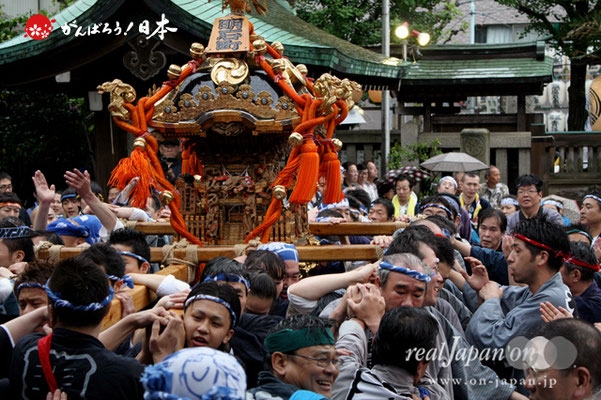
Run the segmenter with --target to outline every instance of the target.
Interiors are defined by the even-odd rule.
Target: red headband
[[[20,209],[21,207],[21,205],[17,203],[9,202],[2,202],[4,203],[0,203],[0,207],[4,207],[8,206],[15,207]]]
[[[589,264],[583,261],[576,259],[572,257],[568,257],[570,258],[564,259],[564,262],[570,264],[581,267],[590,269],[596,272],[600,271],[600,267],[598,264],[596,265]]]
[[[571,254],[567,253],[567,254],[561,251],[557,251],[546,245],[538,242],[532,239],[526,237],[520,234],[513,234],[514,237],[530,244],[534,246],[545,250],[551,253],[553,256],[562,258],[564,260],[571,258]]]

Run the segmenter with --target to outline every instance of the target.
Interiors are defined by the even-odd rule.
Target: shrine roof
[[[363,84],[371,82],[372,87],[385,86],[396,87],[405,67],[409,65],[396,58],[387,58],[382,55],[345,41],[325,32],[298,18],[284,0],[267,0],[268,14],[263,17],[255,13],[247,15],[259,35],[263,36],[268,44],[279,40],[285,47],[285,54],[292,62],[314,66],[340,73],[358,81]],[[129,13],[137,8],[133,6],[134,1],[141,6],[150,8],[156,15],[165,14],[171,25],[185,31],[204,43],[208,41],[214,19],[226,15],[228,11],[222,11],[221,1],[193,0],[94,0],[79,0],[53,17],[57,21],[53,24],[54,29],[47,39],[37,41],[21,35],[0,44],[0,65],[6,65],[17,61],[21,62],[36,56],[45,55],[57,50],[61,53],[66,47],[74,46],[84,38],[77,37],[72,33],[66,36],[59,27],[76,20],[79,27],[111,20],[120,8],[127,9]],[[114,43],[112,47],[131,39],[131,35],[120,38],[111,38]],[[122,10],[120,19],[124,19]],[[137,19],[132,15],[132,20]]]
[[[430,94],[439,90],[443,87],[448,88],[454,87],[466,94],[473,95],[485,95],[490,91],[496,93],[533,94],[540,94],[543,84],[552,81],[553,71],[553,58],[545,55],[545,46],[543,42],[530,42],[524,43],[473,45],[434,45],[421,49],[423,56],[418,62],[411,64],[401,82],[401,94],[404,88],[411,88],[407,96],[416,97],[415,89],[424,90]]]

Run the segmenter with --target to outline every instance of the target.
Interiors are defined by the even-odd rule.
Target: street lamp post
[[[389,92],[383,87],[382,94],[381,109],[382,125],[383,151],[381,151],[381,170],[382,176],[386,171],[386,165],[390,152],[390,133],[389,102]],[[389,0],[382,0],[382,52],[385,57],[390,57],[390,32],[389,13],[390,5]]]

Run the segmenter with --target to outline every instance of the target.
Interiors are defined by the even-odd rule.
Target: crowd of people
[[[28,210],[12,190],[12,177],[0,172],[0,394],[6,399],[251,399],[255,400],[318,399],[474,399],[601,399],[601,297],[599,265],[601,254],[601,193],[593,191],[583,197],[578,221],[563,217],[564,204],[557,200],[542,202],[542,179],[532,174],[520,176],[511,192],[502,182],[499,169],[491,165],[481,184],[479,174],[466,172],[440,178],[434,195],[422,196],[411,176],[401,175],[392,182],[377,182],[378,170],[373,162],[345,165],[343,202],[323,205],[319,190],[309,206],[309,220],[329,223],[401,221],[403,226],[390,236],[343,235],[319,237],[321,244],[374,244],[383,250],[377,262],[322,262],[302,274],[298,251],[291,243],[265,243],[236,258],[216,257],[205,264],[194,284],[155,272],[162,267],[151,261],[150,248],[171,242],[170,236],[145,235],[127,226],[127,221],[158,221],[169,217],[158,196],[150,195],[144,210],[128,206],[125,191],[109,189],[106,201],[87,171],[67,170],[62,193],[37,170],[33,177],[36,205]],[[54,262],[37,257],[38,250],[51,244],[80,248],[79,255]],[[179,175],[177,144],[162,142],[163,163],[170,180]],[[146,308],[137,312],[131,293],[134,285],[145,285],[157,298]],[[103,321],[113,303],[122,305],[120,321],[103,330]]]

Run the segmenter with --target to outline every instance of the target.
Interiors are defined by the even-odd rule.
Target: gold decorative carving
[[[195,112],[196,103],[193,96],[189,93],[185,93],[180,96],[180,101],[179,99],[178,105],[180,109],[178,116],[179,116],[179,120],[189,120],[194,118]]]
[[[254,99],[254,103],[259,106],[268,106],[270,107],[273,102],[273,100],[270,93],[269,93],[265,91],[260,91],[262,92],[259,92],[256,99]]]
[[[106,93],[110,93],[110,101],[108,108],[112,116],[123,120],[127,120],[131,118],[129,111],[122,105],[125,103],[132,103],[136,98],[136,94],[135,90],[131,85],[124,83],[120,79],[115,79],[111,82],[106,82],[101,85],[97,86],[97,91],[101,94]]]
[[[357,90],[361,90],[361,86],[356,82],[345,79],[341,80],[336,77],[326,73],[316,80],[314,84],[314,89],[316,96],[323,99],[323,102],[319,109],[326,114],[331,113],[333,104],[338,100],[342,100],[346,102],[349,109],[354,105],[352,98],[353,91]]]
[[[216,85],[220,85],[224,83],[227,83],[231,85],[236,85],[244,81],[248,77],[249,69],[247,64],[243,61],[233,58],[225,58],[214,65],[211,71],[211,78]]]

